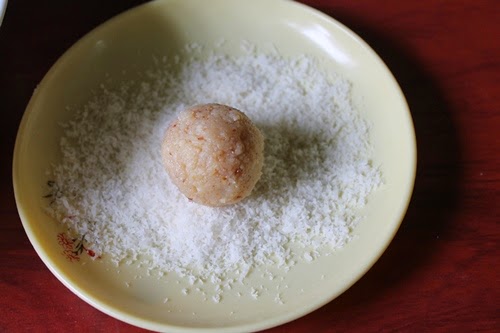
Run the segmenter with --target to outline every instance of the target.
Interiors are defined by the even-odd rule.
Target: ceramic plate
[[[62,283],[89,304],[118,319],[140,327],[158,331],[255,331],[275,326],[302,316],[331,301],[357,281],[379,258],[395,234],[405,213],[412,192],[416,165],[416,151],[413,125],[405,99],[392,75],[376,54],[355,34],[332,18],[292,1],[272,0],[241,1],[223,0],[202,1],[188,0],[168,0],[148,3],[121,14],[100,26],[81,39],[57,61],[37,88],[28,106],[19,129],[14,154],[13,177],[16,200],[20,216],[28,237],[42,260]],[[189,281],[169,274],[163,277],[148,273],[145,268],[123,265],[117,268],[105,259],[94,260],[92,249],[79,239],[72,239],[45,213],[47,186],[46,170],[58,157],[58,142],[63,130],[58,124],[72,118],[67,106],[83,105],[97,86],[108,76],[119,76],[125,68],[133,80],[135,74],[151,66],[154,56],[170,55],[190,42],[209,46],[220,42],[222,38],[226,43],[214,51],[238,56],[237,46],[244,40],[262,50],[276,50],[284,56],[307,54],[317,59],[325,70],[338,72],[352,82],[353,101],[365,119],[372,124],[371,137],[375,154],[374,161],[381,166],[385,184],[369,197],[368,204],[362,213],[365,218],[354,231],[357,237],[344,248],[329,256],[320,257],[310,263],[299,263],[279,281],[260,278],[257,274],[240,287],[227,291],[220,303],[205,301],[200,293],[182,294],[183,288],[192,288]],[[278,283],[286,286],[280,294],[284,304],[278,304],[272,294],[263,294],[258,298],[235,296],[253,285],[265,286],[265,290],[276,290]]]
[[[0,26],[1,26],[5,13],[7,5],[7,0],[0,0]]]

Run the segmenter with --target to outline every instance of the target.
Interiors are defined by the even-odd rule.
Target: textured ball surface
[[[260,177],[263,164],[264,139],[260,131],[245,114],[234,108],[219,104],[205,104],[195,106],[180,113],[177,119],[171,123],[166,132],[162,145],[162,157],[167,171],[172,181],[185,196],[197,203],[209,206],[222,206],[232,204],[242,200],[250,194]]]

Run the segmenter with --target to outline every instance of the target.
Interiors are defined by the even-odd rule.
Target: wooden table
[[[418,173],[412,202],[400,230],[385,254],[361,280],[340,297],[313,313],[268,332],[500,332],[499,234],[500,212],[500,2],[496,0],[425,0],[421,1],[327,0],[307,0],[303,2],[324,12],[350,27],[371,45],[385,61],[401,85],[412,111],[418,142]],[[125,0],[119,1],[58,1],[10,0],[0,34],[1,177],[0,224],[0,332],[136,332],[143,331],[112,318],[91,307],[69,291],[52,275],[35,253],[22,227],[14,201],[11,173],[12,155],[18,125],[34,88],[57,58],[80,37],[105,20],[144,1]]]

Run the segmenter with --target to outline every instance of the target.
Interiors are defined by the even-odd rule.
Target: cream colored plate
[[[405,213],[413,187],[416,163],[416,150],[413,126],[406,102],[394,78],[376,54],[355,34],[329,17],[302,5],[290,1],[272,0],[243,1],[221,0],[204,1],[186,0],[169,0],[149,3],[129,11],[112,19],[85,36],[62,56],[47,74],[36,90],[28,106],[19,130],[14,155],[13,178],[18,210],[29,238],[40,257],[61,282],[84,300],[107,314],[134,325],[157,331],[185,331],[208,330],[219,332],[259,330],[281,324],[299,317],[329,302],[355,283],[376,261],[391,241]],[[144,268],[122,266],[116,269],[104,259],[93,261],[84,250],[77,261],[71,263],[63,253],[61,230],[43,211],[46,201],[46,174],[49,164],[58,158],[58,141],[62,130],[57,124],[72,117],[66,106],[82,105],[89,98],[91,90],[104,80],[106,75],[121,75],[123,68],[131,75],[152,65],[153,57],[175,53],[187,43],[194,42],[205,45],[214,45],[223,39],[227,42],[218,51],[237,55],[241,41],[245,40],[263,50],[277,49],[283,55],[309,54],[317,58],[325,69],[339,72],[353,82],[354,100],[363,115],[373,124],[372,137],[375,149],[375,159],[382,167],[385,185],[370,197],[368,206],[362,213],[367,217],[355,231],[358,237],[343,249],[328,257],[322,257],[311,263],[300,263],[281,279],[269,280],[256,274],[244,285],[225,292],[219,305],[207,299],[186,281],[172,274],[162,277],[153,274],[149,276]],[[265,291],[256,299],[248,296],[250,286],[257,286]],[[283,304],[275,302],[276,292],[280,293]],[[208,283],[205,287],[209,298],[212,286]],[[187,296],[181,292],[184,288],[191,290]]]

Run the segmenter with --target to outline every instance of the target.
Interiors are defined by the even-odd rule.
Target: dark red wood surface
[[[418,173],[412,202],[401,228],[385,254],[361,280],[337,299],[307,316],[269,331],[280,332],[500,332],[500,227],[500,2],[496,0],[426,0],[420,1],[330,0],[304,0],[306,4],[318,9],[344,23],[369,43],[385,61],[402,87],[412,111],[418,142]],[[10,0],[0,34],[0,108],[1,112],[0,175],[0,332],[139,332],[144,331],[114,319],[98,311],[75,296],[54,277],[37,256],[22,227],[14,201],[11,172],[12,154],[18,125],[34,88],[57,58],[80,37],[105,20],[144,1],[113,1],[109,0],[65,1]]]

